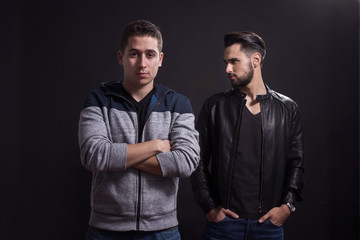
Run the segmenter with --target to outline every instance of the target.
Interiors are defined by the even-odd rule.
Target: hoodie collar
[[[126,91],[122,85],[122,82],[120,81],[111,81],[109,82],[105,82],[101,83],[101,88],[106,96],[110,96],[125,97]],[[171,89],[166,86],[162,84],[154,83],[154,95],[159,99],[161,99],[167,92],[172,91]]]

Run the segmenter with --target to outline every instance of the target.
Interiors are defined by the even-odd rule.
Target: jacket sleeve
[[[199,166],[198,167],[191,177],[192,189],[195,201],[197,202],[205,213],[207,213],[211,210],[217,207],[217,205],[212,193],[215,190],[211,188],[209,166],[211,158],[212,153],[211,138],[211,130],[209,118],[210,114],[206,102],[205,102],[202,108],[197,121],[196,128],[199,132],[199,137],[200,149],[201,149]]]
[[[91,171],[95,172],[102,171],[109,172],[126,171],[126,165],[127,145],[124,143],[113,143],[111,138],[107,110],[104,103],[100,103],[101,96],[100,96],[94,92],[88,95],[85,101],[83,110],[81,111],[80,116],[78,134],[81,161],[84,167]]]
[[[296,104],[295,103],[291,124],[291,135],[287,160],[285,186],[283,194],[283,203],[292,203],[303,200],[304,178],[304,169],[303,146],[303,135],[301,123],[301,117],[300,113]]]
[[[194,122],[195,118],[192,109],[189,99],[183,97],[183,99],[179,99],[177,103],[181,104],[184,111],[180,112],[172,113],[173,123],[169,133],[169,137],[171,144],[171,151],[157,154],[156,156],[160,165],[164,177],[189,177],[198,166],[200,150],[198,142],[198,133],[195,129]]]

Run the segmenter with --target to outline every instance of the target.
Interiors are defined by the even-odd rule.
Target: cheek
[[[250,70],[248,66],[244,65],[240,67],[239,70],[240,71],[245,73],[250,71],[248,70]]]
[[[125,60],[127,61],[123,61],[123,66],[130,67],[134,66],[134,62],[136,61],[130,60]]]
[[[161,66],[161,62],[159,61],[154,61],[149,63],[149,67],[154,70],[156,70]]]
[[[234,72],[237,73],[238,73],[241,68],[238,66],[234,66],[233,69]]]

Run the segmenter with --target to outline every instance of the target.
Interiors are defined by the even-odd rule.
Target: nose
[[[138,64],[140,68],[145,68],[146,66],[146,57],[143,53],[143,56],[142,54],[138,60]]]
[[[228,73],[228,74],[232,72],[233,70],[231,64],[228,63],[226,66],[226,73]]]

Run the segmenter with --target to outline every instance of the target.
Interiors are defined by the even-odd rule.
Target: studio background
[[[237,0],[211,1],[122,1],[110,0],[64,1],[1,1],[0,19],[3,24],[1,63],[1,100],[2,106],[1,129],[1,215],[0,230],[2,239],[84,239],[90,210],[89,201],[91,174],[81,166],[77,138],[78,121],[82,103],[87,92],[98,87],[102,81],[121,80],[123,74],[116,57],[123,28],[130,22],[140,19],[148,19],[161,27],[164,40],[164,62],[156,80],[167,85],[190,98],[197,117],[205,97],[230,88],[223,61],[223,36],[227,31],[248,30],[258,33],[266,42],[267,54],[263,67],[263,78],[270,88],[289,96],[297,102],[302,114],[305,139],[305,201],[297,206],[297,211],[285,223],[285,238],[292,240],[307,240],[358,239],[359,219],[359,0],[271,0],[248,1]],[[178,199],[178,215],[182,240],[198,240],[206,219],[193,200],[189,179],[182,179]]]

